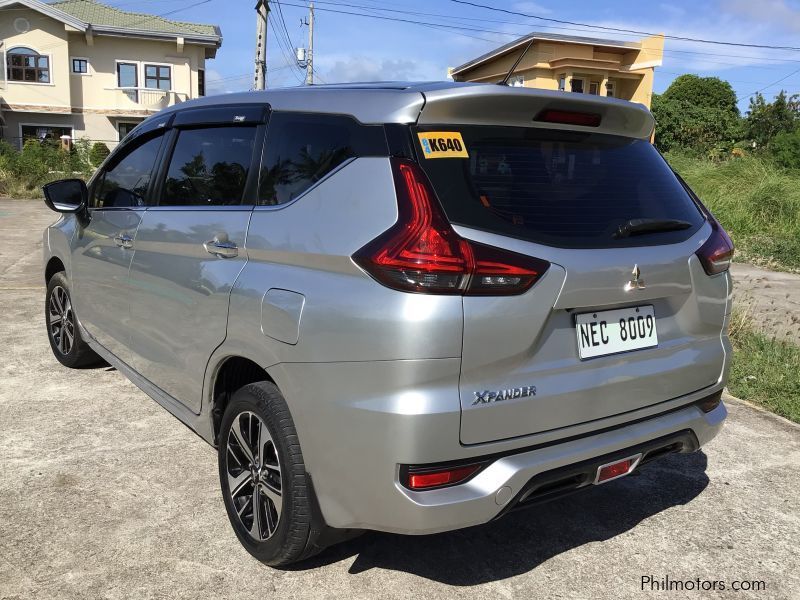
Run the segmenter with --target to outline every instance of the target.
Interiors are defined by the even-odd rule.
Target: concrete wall
[[[20,124],[72,126],[74,139],[85,138],[105,141],[112,147],[118,138],[117,127],[118,122],[135,123],[163,108],[198,96],[198,70],[205,68],[205,48],[195,45],[178,45],[177,41],[150,40],[141,38],[93,35],[89,37],[58,21],[35,11],[17,7],[0,9],[0,57],[3,61],[0,77],[0,107],[5,124],[3,137],[19,144]],[[50,84],[6,81],[5,51],[17,46],[26,46],[50,58]],[[171,67],[171,90],[167,93],[160,90],[139,91],[134,98],[117,88],[117,61],[136,63],[138,75],[138,87],[145,87],[145,63]],[[88,74],[73,74],[71,58],[88,59]],[[29,32],[17,32],[14,25],[17,18],[25,18],[30,26]]]
[[[59,109],[63,112],[70,112],[70,88],[68,35],[63,24],[32,10],[16,8],[10,9],[0,9],[0,34],[2,67],[0,96],[5,104],[45,107],[52,109]],[[50,84],[16,82],[6,81],[6,52],[17,46],[29,47],[50,59]],[[29,22],[31,30],[26,33],[18,33],[13,26],[17,18],[24,18]]]
[[[591,80],[597,82],[599,95],[606,95],[605,82],[609,80],[616,82],[614,96],[650,107],[655,67],[661,64],[664,40],[662,34],[641,39],[641,49],[606,48],[591,45],[565,42],[536,41],[516,69],[515,75],[524,77],[524,86],[545,89],[558,89],[558,80],[562,75],[566,75],[568,91],[570,78],[579,77],[585,80],[584,92],[589,94]],[[455,79],[462,81],[496,82],[506,74],[518,57],[525,45],[520,45],[510,53],[487,61],[458,75]]]

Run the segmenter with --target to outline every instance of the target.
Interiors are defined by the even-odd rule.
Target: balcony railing
[[[170,90],[164,90],[151,88],[133,87],[124,87],[122,88],[110,88],[115,94],[115,108],[119,110],[134,110],[138,111],[145,110],[155,112],[167,107],[186,101],[189,98],[187,94]]]

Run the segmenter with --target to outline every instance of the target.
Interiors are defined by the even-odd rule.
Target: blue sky
[[[630,40],[638,36],[586,30],[573,26],[514,16],[444,0],[328,0],[316,2],[315,45],[315,66],[321,82],[380,80],[421,80],[444,79],[448,65],[453,67],[531,30]],[[688,37],[756,44],[800,46],[800,0],[733,0],[650,2],[624,0],[554,1],[474,0],[478,3],[551,18]],[[656,92],[663,91],[676,76],[683,73],[718,76],[729,81],[740,98],[740,109],[747,109],[747,96],[760,89],[769,99],[782,88],[792,93],[800,92],[800,52],[723,46],[666,40],[664,65],[656,71]],[[216,59],[208,63],[207,74],[210,92],[220,93],[250,89],[255,29],[254,0],[210,0],[193,7],[199,0],[104,0],[120,9],[158,14],[176,10],[169,18],[218,24],[225,39]],[[296,86],[305,75],[290,63],[287,48],[282,48],[274,31],[282,29],[273,0],[273,26],[268,35],[269,86]],[[294,46],[306,45],[308,31],[299,24],[307,14],[306,0],[286,0],[281,3],[286,28]],[[408,23],[330,12],[335,10],[412,20]],[[459,30],[420,25],[419,21],[468,28]],[[425,16],[391,12],[386,9],[440,15]]]

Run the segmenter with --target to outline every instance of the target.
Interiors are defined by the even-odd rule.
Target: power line
[[[540,16],[507,9],[490,6],[469,1],[470,0],[449,0],[452,2],[459,4],[471,6],[528,18],[563,24],[573,25],[608,31],[650,36],[661,35],[657,33],[589,24]],[[698,38],[670,35],[664,34],[664,38],[674,40],[710,44],[741,47],[781,50],[800,51],[800,47],[786,46],[779,46],[763,44],[750,44]]]

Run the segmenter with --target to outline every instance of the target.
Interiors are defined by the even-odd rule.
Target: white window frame
[[[87,76],[93,73],[92,72],[91,62],[88,57],[75,56],[70,56],[70,72],[72,75],[83,76]],[[74,71],[73,68],[74,67],[73,62],[75,60],[81,60],[86,61],[86,65],[87,71],[84,73]]]
[[[141,79],[142,85],[142,89],[154,90],[158,90],[166,92],[173,92],[174,74],[175,74],[174,69],[175,65],[171,63],[164,63],[152,61],[141,61],[140,65],[142,77]],[[146,85],[146,66],[166,67],[170,68],[170,90],[163,90],[160,88],[148,88]]]
[[[606,96],[608,97],[612,97],[616,98],[616,82],[610,80],[606,82]],[[609,91],[611,92],[609,96]]]
[[[54,86],[55,84],[54,80],[53,57],[51,53],[42,53],[34,46],[22,44],[17,44],[13,46],[4,47],[3,54],[3,68],[4,82],[9,84],[35,85],[40,86]],[[21,47],[31,49],[41,56],[48,58],[48,69],[50,77],[49,83],[12,80],[13,79],[8,78],[7,69],[7,56],[10,50]]]
[[[566,91],[567,83],[567,79],[568,79],[566,74],[562,74],[558,76],[557,81],[557,87],[558,91]],[[563,87],[561,86],[562,82],[563,80]]]
[[[115,68],[114,70],[115,84],[114,88],[122,90],[129,89],[133,89],[128,87],[122,87],[119,85],[118,66],[121,63],[127,64],[131,64],[136,66],[137,83],[136,88],[140,88],[141,78],[141,63],[139,60],[135,60],[115,59]]]

